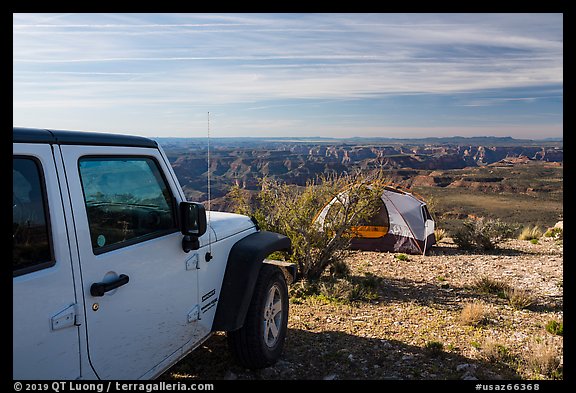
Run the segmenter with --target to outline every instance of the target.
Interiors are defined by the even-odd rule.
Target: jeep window
[[[79,160],[79,167],[90,231],[91,241],[94,253],[98,254],[177,231],[173,206],[173,198],[155,160],[145,157],[84,157]]]
[[[51,249],[45,192],[43,185],[43,178],[39,162],[34,158],[14,157],[13,162],[13,275],[16,276],[54,265]]]

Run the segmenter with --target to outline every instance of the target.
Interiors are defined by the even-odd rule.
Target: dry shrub
[[[487,219],[481,217],[474,219],[468,219],[463,222],[463,227],[453,235],[453,239],[457,246],[462,249],[472,250],[487,251],[496,249],[500,243],[507,239],[513,238],[516,227],[510,224],[504,222],[499,219]]]
[[[560,365],[560,351],[557,346],[549,342],[536,342],[531,347],[526,361],[529,367],[533,372],[554,378],[559,376],[561,374]]]
[[[473,286],[478,292],[486,294],[492,294],[502,298],[506,297],[506,291],[510,290],[510,286],[506,283],[487,277],[481,277],[474,282]]]
[[[519,240],[532,240],[541,238],[543,236],[543,232],[541,228],[537,225],[532,227],[524,227],[519,236],[518,237]]]
[[[460,315],[460,319],[461,323],[465,325],[476,326],[486,323],[489,315],[489,311],[486,306],[482,303],[476,301],[466,303],[463,308]]]
[[[529,293],[529,291],[516,288],[510,288],[505,290],[505,294],[511,307],[517,310],[521,310],[527,308],[532,305],[535,301],[534,297]]]
[[[439,243],[447,237],[447,232],[445,229],[439,228],[435,228],[434,233],[436,242]]]
[[[482,354],[483,358],[489,362],[496,363],[507,363],[511,361],[513,357],[510,351],[507,347],[491,338],[487,338],[482,349]]]

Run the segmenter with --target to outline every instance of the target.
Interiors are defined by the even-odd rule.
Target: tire
[[[244,324],[240,329],[227,333],[228,347],[238,362],[247,368],[258,369],[268,367],[275,363],[281,355],[287,331],[288,313],[288,291],[285,277],[280,269],[271,265],[263,264],[256,283],[250,305],[248,309]]]

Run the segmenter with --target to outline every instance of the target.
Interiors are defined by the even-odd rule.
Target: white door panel
[[[75,379],[81,377],[80,366],[79,328],[75,325],[78,309],[75,305],[77,301],[75,295],[68,236],[65,224],[58,179],[50,146],[42,144],[13,144],[13,156],[27,160],[32,159],[41,170],[40,183],[44,183],[47,215],[49,228],[52,239],[59,239],[51,241],[52,262],[42,268],[15,276],[13,282],[13,379]],[[13,206],[15,224],[19,214],[29,214],[31,209],[25,196],[15,196]],[[17,233],[13,231],[14,243],[13,253],[18,252]],[[31,193],[34,188],[25,183],[25,190],[23,194]],[[16,185],[12,191],[16,194],[20,185]],[[32,242],[27,247],[35,247],[38,243]],[[15,172],[15,176],[22,176]]]
[[[67,171],[72,207],[75,213],[75,222],[86,305],[86,324],[90,362],[99,377],[105,379],[135,379],[140,378],[192,340],[196,340],[197,321],[190,316],[198,302],[197,268],[185,263],[190,256],[182,250],[182,236],[176,228],[157,237],[101,252],[94,247],[106,245],[109,237],[95,233],[91,235],[84,193],[94,179],[80,178],[79,158],[84,156],[117,157],[152,156],[162,172],[166,173],[163,159],[156,150],[126,147],[62,146],[61,150]],[[89,293],[93,283],[110,283],[123,274],[130,278],[127,283],[100,296],[93,296]],[[177,195],[177,187],[170,177],[164,177],[172,195]],[[138,178],[134,184],[144,187],[146,178]]]

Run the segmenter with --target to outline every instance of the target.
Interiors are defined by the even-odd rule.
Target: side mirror
[[[183,235],[197,238],[203,235],[207,229],[207,224],[205,207],[201,203],[187,202],[180,202],[179,206],[180,222],[180,230]]]

